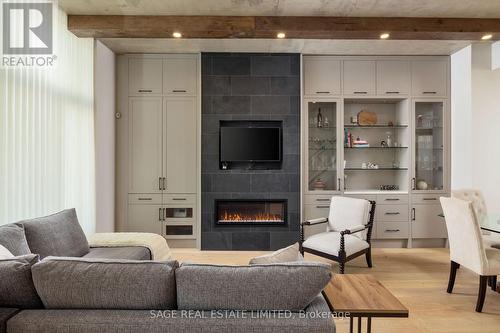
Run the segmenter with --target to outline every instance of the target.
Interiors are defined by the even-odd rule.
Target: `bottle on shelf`
[[[321,108],[318,108],[317,121],[317,126],[318,128],[322,128],[323,126],[323,116],[321,112]]]

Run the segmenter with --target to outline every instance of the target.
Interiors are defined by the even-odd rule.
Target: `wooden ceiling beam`
[[[390,39],[421,40],[476,40],[487,34],[493,34],[493,40],[500,40],[500,19],[462,18],[411,18],[377,17],[340,17],[232,16],[131,16],[109,15],[68,15],[68,29],[79,37],[110,38],[171,38],[174,31],[178,31],[182,33],[183,38],[275,38],[278,32],[286,32],[286,38],[311,39],[378,39],[381,33],[390,33]]]

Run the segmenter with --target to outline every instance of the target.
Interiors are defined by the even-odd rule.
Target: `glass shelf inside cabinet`
[[[337,128],[337,102],[323,101],[320,102],[309,102],[307,106],[308,108],[308,141],[307,145],[308,155],[308,191],[334,191],[338,189],[337,170]]]
[[[443,146],[444,140],[443,123],[444,111],[443,113],[444,106],[442,101],[437,101],[433,102],[415,102],[415,170],[415,190],[442,190],[444,185],[443,169],[444,151]]]

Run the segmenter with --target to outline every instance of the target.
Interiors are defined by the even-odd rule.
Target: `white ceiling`
[[[500,0],[59,0],[59,4],[68,14],[121,15],[206,15],[267,16],[370,16],[393,17],[455,17],[486,18],[500,18]]]
[[[373,40],[335,40],[287,39],[283,40],[271,39],[192,39],[132,38],[102,38],[101,41],[116,53],[171,53],[194,52],[281,52],[285,53],[292,52],[308,54],[362,55],[449,55],[471,43],[468,41],[441,41]]]

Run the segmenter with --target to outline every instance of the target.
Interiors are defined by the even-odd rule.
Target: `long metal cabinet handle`
[[[163,190],[166,190],[166,177],[163,177]]]
[[[159,208],[159,212],[158,219],[160,221],[162,221],[162,215],[161,217],[162,209],[163,208]]]
[[[161,192],[162,188],[162,184],[161,181],[162,183],[162,179],[160,176],[158,179],[158,188]]]
[[[163,208],[163,221],[167,220],[166,219],[166,208]]]
[[[412,178],[412,190],[416,190],[416,179],[414,178]]]
[[[416,219],[416,212],[415,208],[412,208],[412,221],[415,221]]]

